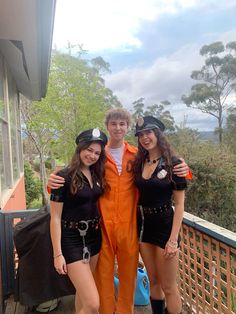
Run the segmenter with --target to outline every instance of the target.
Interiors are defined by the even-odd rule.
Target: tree
[[[197,216],[236,232],[236,226],[236,157],[225,144],[218,145],[211,141],[204,141],[199,138],[199,133],[194,129],[186,128],[184,124],[174,133],[167,135],[178,156],[184,157],[190,168],[193,174],[193,179],[187,182],[188,186],[186,193],[186,198],[185,207],[186,211],[192,213]]]
[[[224,111],[232,106],[230,102],[230,96],[235,92],[236,86],[236,42],[230,42],[225,46],[220,42],[216,42],[211,44],[203,46],[200,51],[200,54],[206,58],[204,66],[199,70],[192,71],[191,78],[200,82],[192,86],[190,96],[183,95],[182,98],[183,102],[189,107],[201,110],[204,113],[209,114],[217,119],[218,126],[216,131],[219,135],[219,142],[222,143],[223,125]]]
[[[105,111],[114,106],[120,105],[119,100],[115,97],[110,89],[106,88],[105,83],[100,74],[107,70],[108,64],[100,58],[94,59],[91,62],[81,57],[75,57],[57,52],[53,52],[52,64],[49,79],[49,85],[47,97],[51,109],[54,113],[53,118],[56,122],[57,128],[57,136],[54,148],[64,161],[68,162],[74,150],[74,139],[79,132],[87,128],[97,127],[104,128],[103,120]]]
[[[171,114],[169,110],[166,110],[166,107],[170,105],[170,102],[168,101],[161,101],[160,104],[155,104],[147,106],[146,110],[144,114],[147,115],[151,115],[158,118],[159,119],[165,124],[166,129],[170,131],[174,131],[175,130],[174,123],[175,122],[173,116],[172,118]]]
[[[28,138],[33,144],[37,152],[39,158],[40,172],[40,177],[42,185],[42,204],[45,205],[48,203],[48,194],[46,188],[47,177],[46,176],[46,170],[45,165],[46,157],[49,153],[50,149],[50,144],[55,136],[56,132],[55,124],[54,126],[53,123],[52,114],[47,102],[46,98],[41,102],[36,102],[30,103],[22,97],[21,100],[21,115],[23,122],[22,130]]]
[[[38,199],[41,193],[42,187],[41,183],[38,178],[34,178],[33,172],[29,163],[26,162],[24,165],[24,176],[25,184],[26,198],[26,202],[27,208],[29,208],[32,202],[36,199]]]
[[[231,108],[228,112],[225,129],[225,140],[229,147],[232,152],[236,154],[236,108],[234,107],[235,108]]]
[[[145,105],[144,102],[144,98],[142,97],[136,100],[132,103],[133,107],[133,111],[132,116],[134,120],[135,122],[139,116],[143,116],[144,114],[144,109]]]
[[[139,98],[139,99],[133,102],[133,108],[134,110],[132,116],[135,122],[139,116],[144,116],[151,115],[161,120],[165,125],[167,130],[172,131],[176,130],[175,129],[174,124],[174,119],[171,115],[170,111],[166,110],[166,107],[170,105],[170,102],[166,101],[161,101],[160,104],[156,104],[148,105],[145,110],[144,98]]]
[[[52,55],[51,66],[49,77],[48,90],[46,98],[39,102],[33,102],[30,104],[26,102],[22,102],[21,110],[23,121],[23,125],[25,132],[34,144],[40,159],[40,174],[43,187],[43,202],[47,204],[46,177],[45,162],[47,156],[56,154],[62,162],[68,163],[75,149],[75,139],[79,132],[88,128],[98,127],[103,128],[104,126],[103,120],[105,111],[111,107],[120,105],[119,100],[115,97],[110,89],[106,88],[105,83],[99,72],[108,71],[108,64],[101,58],[94,59],[90,61],[82,58],[82,54],[76,57],[67,54],[54,51]]]
[[[235,232],[236,230],[236,192],[235,188],[236,184],[236,161],[235,157],[224,144],[220,145],[217,145],[209,141],[210,142],[199,142],[192,146],[191,155],[189,160],[187,160],[194,176],[193,180],[188,182],[188,188],[186,192],[186,211],[231,230]]]

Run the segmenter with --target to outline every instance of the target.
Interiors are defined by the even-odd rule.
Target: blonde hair
[[[131,115],[126,109],[122,108],[113,108],[109,110],[108,110],[105,116],[105,125],[107,126],[110,120],[116,120],[120,119],[122,120],[126,120],[128,127],[131,125],[132,119],[131,120]]]

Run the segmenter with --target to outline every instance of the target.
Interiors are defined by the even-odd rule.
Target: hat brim
[[[83,137],[79,139],[76,139],[76,144],[78,144],[82,142],[100,142],[104,147],[107,143],[107,140],[105,139],[100,138],[102,137]]]
[[[164,131],[165,127],[164,128],[164,123],[162,127],[161,125],[160,127],[156,125],[147,125],[142,129],[140,129],[135,132],[135,136],[138,136],[138,134],[144,131],[152,130],[154,129],[158,129],[162,131]]]

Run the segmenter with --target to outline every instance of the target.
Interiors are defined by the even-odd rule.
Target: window
[[[8,132],[7,113],[7,109],[6,104],[4,100],[4,74],[3,59],[0,54],[0,124],[1,122],[0,131],[0,161],[1,183],[1,189],[2,191],[11,185],[11,178],[9,166],[9,161],[10,157],[9,152],[9,139]]]
[[[20,121],[19,98],[17,89],[15,83],[7,66],[3,58],[0,53],[0,194],[6,190],[13,187],[15,182],[20,178],[20,173],[23,172],[23,163],[22,150]]]
[[[15,182],[19,177],[22,170],[21,166],[22,162],[21,157],[20,159],[21,153],[21,131],[19,123],[20,119],[19,118],[19,99],[17,90],[9,71],[8,71],[7,75],[8,81],[8,88],[9,106],[10,120],[11,140],[12,162],[13,178]]]

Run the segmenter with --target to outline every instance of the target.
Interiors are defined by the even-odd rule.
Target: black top
[[[98,181],[93,178],[93,187],[91,187],[88,180],[84,174],[83,177],[83,182],[84,184],[81,190],[80,188],[75,195],[72,195],[70,191],[70,179],[68,175],[68,168],[66,168],[57,173],[64,178],[65,178],[65,182],[64,186],[58,189],[52,189],[50,200],[57,202],[63,202],[62,219],[65,220],[70,220],[74,221],[87,220],[100,216],[99,211],[97,205],[97,201],[99,197],[102,193],[102,190]]]
[[[158,172],[165,168],[165,163],[161,158],[160,161],[152,175],[150,179],[144,179],[142,176],[142,168],[140,171],[135,177],[135,183],[138,187],[140,196],[139,199],[139,205],[147,207],[158,207],[171,202],[173,190],[184,190],[187,186],[186,179],[182,177],[179,177],[172,173],[172,182],[167,176],[162,179],[157,178]],[[181,162],[178,158],[173,158],[173,166]]]

